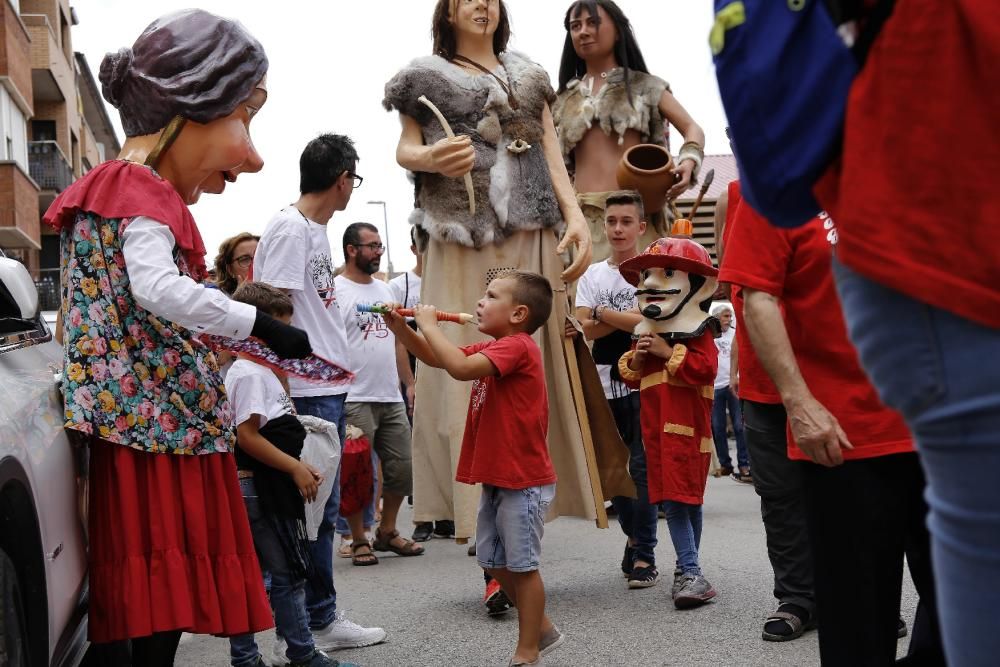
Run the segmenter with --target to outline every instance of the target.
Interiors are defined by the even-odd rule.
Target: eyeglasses
[[[385,250],[385,246],[381,243],[375,242],[364,244],[348,244],[358,248],[366,248],[373,252],[382,252]]]
[[[237,264],[241,267],[246,268],[252,263],[254,259],[253,255],[246,254],[240,256],[233,259],[233,263]]]
[[[353,179],[353,188],[356,189],[362,185],[363,181],[363,177],[351,172],[347,172],[348,176]]]

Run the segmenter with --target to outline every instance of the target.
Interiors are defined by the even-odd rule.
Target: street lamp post
[[[386,202],[381,200],[376,200],[372,201],[368,201],[367,204],[372,205],[380,205],[383,209],[383,213],[385,233],[385,238],[384,243],[386,252],[387,264],[387,274],[389,278],[393,277],[393,273],[390,248],[390,233],[388,228],[387,209]]]

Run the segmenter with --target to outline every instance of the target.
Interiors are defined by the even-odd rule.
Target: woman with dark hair
[[[590,261],[590,238],[561,157],[549,106],[555,97],[546,71],[523,55],[505,50],[510,27],[503,0],[438,0],[433,16],[434,54],[414,60],[387,83],[384,107],[399,112],[403,128],[397,151],[398,164],[416,174],[416,208],[411,216],[425,260],[420,300],[444,310],[466,311],[480,298],[490,280],[505,269],[529,270],[544,275],[558,292],[550,319],[539,332],[550,403],[548,440],[560,483],[552,512],[595,519],[602,489],[589,477],[586,458],[593,445],[581,432],[581,421],[590,421],[575,411],[569,370],[577,361],[564,355],[563,331],[568,309],[564,284],[577,278]],[[413,431],[414,519],[419,522],[454,517],[456,538],[470,538],[474,531],[480,490],[454,481],[471,385],[452,381],[443,370],[421,367]],[[457,345],[468,345],[484,339],[474,327],[449,327],[441,330]],[[564,272],[560,253],[575,245],[576,260]],[[452,138],[422,97],[430,102],[459,136]],[[565,230],[561,244],[556,235]]]
[[[242,172],[258,172],[263,164],[249,137],[249,123],[265,102],[268,61],[260,44],[237,22],[195,9],[162,17],[146,27],[133,46],[105,56],[99,72],[105,98],[119,109],[127,138],[118,159],[101,164],[61,193],[43,217],[61,233],[62,314],[66,369],[63,384],[66,427],[89,439],[91,484],[89,505],[90,571],[89,634],[95,645],[131,639],[131,665],[171,666],[181,632],[232,636],[273,627],[232,454],[235,439],[231,415],[214,356],[192,336],[202,331],[242,339],[252,334],[266,341],[280,356],[303,357],[311,350],[305,334],[203,285],[205,246],[188,208],[204,192],[219,193]]]
[[[568,9],[564,21],[566,35],[560,67],[558,96],[552,111],[563,155],[571,169],[579,203],[587,219],[594,245],[593,260],[607,259],[611,251],[604,229],[605,199],[619,190],[616,173],[624,151],[642,142],[668,147],[668,122],[682,134],[684,142],[675,161],[676,184],[667,193],[667,200],[673,200],[694,185],[704,156],[704,132],[672,94],[665,81],[649,73],[628,19],[613,0],[575,0]],[[668,225],[660,214],[650,216],[646,232],[639,242],[641,248],[668,234]]]
[[[247,232],[243,232],[223,241],[214,262],[216,281],[216,286],[228,295],[232,295],[239,284],[246,280],[253,262],[254,256],[260,237]]]

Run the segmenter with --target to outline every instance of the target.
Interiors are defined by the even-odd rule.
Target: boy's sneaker
[[[430,539],[434,531],[434,526],[433,522],[423,522],[416,524],[411,539],[415,542],[425,542]]]
[[[648,588],[655,586],[658,580],[658,569],[653,565],[641,567],[637,566],[633,568],[631,572],[628,576],[628,589],[634,589]]]
[[[337,611],[334,620],[326,627],[312,633],[316,649],[321,651],[365,647],[383,642],[386,638],[385,630],[377,627],[365,628],[347,619],[342,611]]]
[[[453,520],[442,520],[434,522],[433,533],[433,538],[452,539],[455,537],[455,525]]]
[[[630,545],[627,539],[621,564],[621,569],[624,577],[629,577],[632,571],[635,558],[635,549]]]
[[[289,663],[290,667],[360,667],[354,663],[350,663],[340,662],[331,658],[321,651],[316,650],[313,654],[311,658],[305,661]]]
[[[487,608],[489,616],[498,616],[510,611],[514,606],[508,597],[503,591],[499,582],[494,579],[486,584],[484,595],[484,603]]]
[[[681,575],[680,582],[680,588],[673,599],[676,609],[688,609],[703,605],[718,594],[703,575],[690,573]]]
[[[553,624],[552,628],[547,632],[542,634],[539,644],[539,657],[547,655],[563,644],[565,640],[565,635]]]

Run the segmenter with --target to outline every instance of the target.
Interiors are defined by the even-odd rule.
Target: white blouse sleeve
[[[147,217],[136,217],[123,232],[122,251],[134,298],[139,305],[154,314],[196,332],[204,332],[239,339],[247,338],[250,334],[256,318],[256,309],[251,305],[231,300],[221,291],[200,285],[189,277],[181,275],[173,259],[175,240],[168,226]]]

